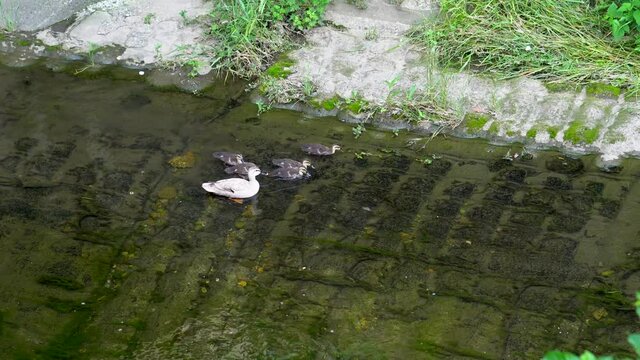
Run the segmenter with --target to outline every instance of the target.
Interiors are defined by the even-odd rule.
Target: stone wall
[[[0,0],[0,27],[13,28],[23,31],[32,31],[42,29],[72,16],[72,15],[88,5],[99,2],[97,0]]]

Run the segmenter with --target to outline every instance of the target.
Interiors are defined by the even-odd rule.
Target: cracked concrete
[[[318,86],[319,99],[327,99],[337,95],[347,99],[357,92],[370,104],[383,105],[393,91],[400,91],[415,87],[418,92],[433,89],[445,94],[450,106],[468,113],[476,112],[488,116],[489,120],[479,129],[464,132],[456,131],[458,135],[488,137],[497,142],[523,142],[529,146],[558,147],[573,153],[598,152],[604,161],[612,161],[624,156],[636,156],[640,153],[640,103],[629,101],[622,95],[612,98],[580,91],[552,92],[539,81],[524,78],[505,81],[495,81],[469,72],[457,73],[444,72],[424,57],[424,52],[409,44],[404,34],[415,23],[437,12],[436,1],[403,2],[401,6],[392,5],[383,0],[371,0],[363,11],[341,1],[335,1],[327,8],[326,18],[335,25],[316,28],[307,34],[307,45],[289,55],[295,62],[290,79],[294,81],[311,80]],[[432,122],[423,121],[417,128],[432,128]],[[591,137],[584,142],[587,131]],[[374,31],[378,36],[371,36]]]

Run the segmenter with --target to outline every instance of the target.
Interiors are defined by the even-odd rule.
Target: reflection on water
[[[638,161],[626,161],[621,173],[603,173],[594,168],[592,157],[575,160],[550,152],[508,160],[502,158],[507,150],[478,141],[436,138],[420,153],[403,146],[409,137],[370,130],[354,141],[350,126],[331,118],[312,119],[290,111],[272,111],[256,118],[255,105],[234,101],[242,86],[222,85],[195,95],[158,90],[119,74],[120,81],[107,78],[83,79],[39,69],[0,69],[0,333],[0,349],[11,358],[182,359],[535,359],[552,347],[629,355],[625,336],[637,328],[630,297],[640,286]],[[262,176],[257,200],[241,205],[204,193],[200,183],[227,177],[220,162],[210,156],[216,150],[240,151],[249,160],[269,170],[272,158],[303,158],[298,145],[304,142],[340,143],[344,150],[332,157],[316,158],[313,178],[299,182],[282,182]],[[193,166],[178,170],[169,165],[170,158],[190,152],[196,155]]]

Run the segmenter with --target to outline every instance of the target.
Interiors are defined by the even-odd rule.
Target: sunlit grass
[[[511,0],[441,0],[441,18],[436,22],[428,21],[413,29],[410,35],[414,42],[435,53],[442,65],[478,69],[502,78],[511,78],[519,76],[528,76],[551,82],[585,84],[591,82],[603,82],[627,88],[634,93],[639,91],[640,55],[616,43],[609,37],[600,12],[589,6],[588,1],[578,0],[545,0],[533,1]]]

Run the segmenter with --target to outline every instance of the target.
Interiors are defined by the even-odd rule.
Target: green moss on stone
[[[546,129],[551,139],[555,139],[560,129],[556,126],[551,126]]]
[[[535,128],[530,128],[526,133],[526,137],[529,138],[534,139],[537,135],[538,130]]]
[[[367,107],[368,103],[368,102],[363,99],[357,99],[345,104],[344,108],[349,111],[355,114],[358,114],[362,112]]]
[[[335,108],[339,106],[340,102],[340,98],[337,96],[332,97],[332,98],[324,100],[321,104],[322,108],[328,111],[334,110]]]
[[[548,91],[553,93],[571,91],[576,91],[578,87],[574,84],[566,83],[544,83],[545,89],[546,87]]]
[[[583,122],[579,120],[575,120],[569,124],[569,128],[565,131],[564,136],[564,140],[572,142],[574,144],[583,143],[590,144],[594,142],[598,137],[600,129],[599,125],[593,128],[586,127]]]
[[[477,113],[468,113],[465,117],[465,121],[467,130],[474,133],[480,131],[489,120],[488,115]]]
[[[266,70],[266,74],[274,78],[281,79],[286,78],[293,72],[289,68],[295,64],[291,59],[286,58],[282,58],[282,59],[278,61],[272,65]]]
[[[499,126],[497,122],[495,120],[490,126],[488,130],[489,133],[494,135],[498,134],[499,130]]]
[[[600,83],[595,83],[587,85],[586,90],[587,94],[595,96],[610,97],[618,97],[621,93],[621,88],[611,85]]]

